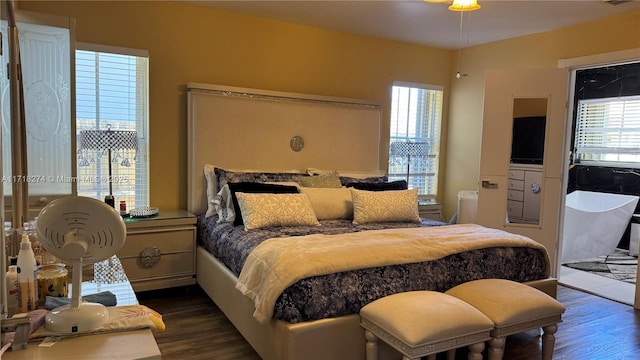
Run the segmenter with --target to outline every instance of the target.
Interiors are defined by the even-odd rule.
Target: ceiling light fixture
[[[452,6],[451,4],[448,8],[448,9],[452,11],[459,11],[463,12],[468,11],[472,11],[480,9],[481,7],[477,2],[477,0],[453,0]]]
[[[455,11],[460,12],[460,26],[458,50],[458,60],[456,76],[457,79],[469,75],[466,73],[461,73],[460,70],[462,59],[462,48],[463,27],[464,13],[467,12],[467,42],[466,47],[469,47],[470,41],[470,12],[480,9],[481,7],[476,0],[452,0],[451,4],[448,8],[451,11]],[[424,0],[425,2],[436,3],[440,3],[447,2],[451,1],[451,0]]]
[[[461,74],[460,70],[462,61],[462,48],[463,26],[464,14],[467,13],[467,42],[466,47],[469,47],[470,41],[470,32],[471,34],[470,25],[470,12],[479,9],[480,5],[477,4],[477,0],[454,0],[452,5],[449,6],[449,10],[454,11],[460,12],[460,29],[459,33],[458,56],[458,60],[456,76],[457,79],[468,75],[466,72]]]

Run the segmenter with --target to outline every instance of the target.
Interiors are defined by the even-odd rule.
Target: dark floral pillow
[[[244,182],[295,182],[300,176],[308,176],[302,173],[284,172],[246,172],[230,171],[215,167],[215,172],[217,183],[217,188],[216,192],[219,192],[226,184],[231,182],[235,183]]]
[[[346,187],[352,187],[359,190],[376,191],[399,190],[408,190],[408,185],[406,180],[397,180],[399,181],[383,182],[376,182],[372,183],[362,182],[355,182],[347,184]]]
[[[341,176],[340,179],[342,186],[346,186],[347,184],[354,183],[383,183],[388,181],[388,177],[386,176],[373,177],[363,178],[359,178],[347,177]]]

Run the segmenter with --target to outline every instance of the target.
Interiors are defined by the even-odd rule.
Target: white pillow
[[[236,195],[243,219],[245,230],[257,229],[266,227],[279,226],[320,226],[314,212],[308,195],[304,194],[286,194],[242,193],[238,192]]]
[[[360,190],[350,188],[352,194],[354,214],[353,224],[361,224],[379,222],[420,222],[417,197],[418,192],[417,188],[406,190],[372,191]]]
[[[351,219],[353,218],[353,203],[350,189],[342,187],[340,188],[323,188],[299,187],[301,193],[306,194],[309,196],[314,212],[318,220]]]
[[[208,164],[204,164],[204,173],[206,181],[207,209],[206,214],[205,212],[205,217],[209,217],[216,213],[215,206],[213,202],[216,194],[216,189],[217,187],[215,175],[215,166]]]
[[[218,223],[227,222],[233,223],[236,216],[231,193],[228,184],[225,184],[212,201],[212,203],[218,216]]]

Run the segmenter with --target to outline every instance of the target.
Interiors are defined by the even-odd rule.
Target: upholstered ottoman
[[[489,343],[488,356],[489,360],[497,360],[502,359],[505,344],[506,336],[525,331],[539,328],[543,328],[542,345],[542,359],[551,360],[555,343],[555,333],[557,329],[557,323],[562,322],[561,317],[566,308],[556,300],[538,289],[513,281],[498,279],[485,279],[468,282],[457,286],[445,292],[447,294],[467,302],[482,312],[494,322],[495,329],[491,333],[491,339]]]
[[[391,295],[372,302],[363,307],[360,312],[361,318],[361,325],[365,330],[367,360],[376,360],[378,356],[378,339],[382,340],[403,354],[403,360],[417,359],[429,355],[428,359],[435,359],[436,353],[448,351],[449,359],[453,359],[457,347],[468,346],[470,351],[468,359],[482,359],[482,352],[484,348],[484,341],[490,339],[490,333],[494,326],[493,322],[479,311],[465,302],[443,293],[431,291],[414,291]]]

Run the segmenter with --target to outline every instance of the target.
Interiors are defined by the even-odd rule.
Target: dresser
[[[540,216],[540,207],[542,191],[542,165],[524,164],[511,164],[509,168],[508,190],[507,211],[510,223],[538,223]]]

